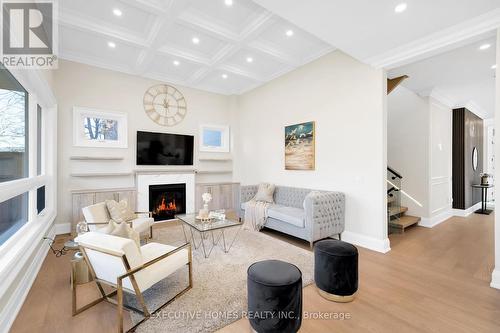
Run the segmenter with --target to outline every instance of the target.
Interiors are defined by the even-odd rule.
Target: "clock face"
[[[177,89],[171,86],[161,84],[153,86],[146,91],[143,101],[145,112],[151,119],[160,125],[165,126],[172,126],[176,125],[182,121],[187,113],[187,105],[184,97]]]

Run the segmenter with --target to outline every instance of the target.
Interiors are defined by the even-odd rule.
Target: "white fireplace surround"
[[[186,213],[195,213],[195,177],[194,173],[145,173],[145,174],[136,174],[137,194],[137,207],[138,211],[149,211],[149,185],[155,185],[184,184],[186,185]]]

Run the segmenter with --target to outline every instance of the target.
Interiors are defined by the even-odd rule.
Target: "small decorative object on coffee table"
[[[222,247],[225,253],[228,253],[234,243],[243,224],[235,220],[225,219],[211,219],[209,223],[201,220],[194,214],[184,214],[174,216],[182,222],[183,231],[186,242],[188,242],[188,240],[185,228],[187,226],[190,233],[192,246],[196,249],[202,248],[205,258],[209,257],[214,247],[222,241]],[[232,227],[238,227],[238,230],[231,241],[226,242],[226,236],[225,231]],[[195,233],[199,234],[200,238],[198,243],[195,238]]]
[[[204,203],[203,209],[200,209],[199,213],[197,217],[197,218],[202,219],[207,219],[209,215],[208,203],[212,200],[212,195],[209,193],[207,192],[202,194],[202,198]]]

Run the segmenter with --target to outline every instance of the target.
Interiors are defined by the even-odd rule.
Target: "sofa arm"
[[[258,185],[249,185],[245,186],[241,186],[240,189],[240,204],[251,200],[257,193],[258,189]]]
[[[345,223],[345,194],[338,192],[327,192],[311,191],[306,197],[304,201],[304,208],[305,212],[306,226],[310,231],[311,241],[314,241],[339,234],[344,231]]]

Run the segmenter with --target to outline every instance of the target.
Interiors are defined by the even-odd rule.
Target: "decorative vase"
[[[77,235],[80,235],[85,233],[89,231],[87,223],[84,221],[80,221],[76,226],[76,231]]]
[[[199,213],[199,217],[202,218],[208,218],[209,212],[208,208],[208,204],[206,202],[203,207],[203,209],[200,209]]]

